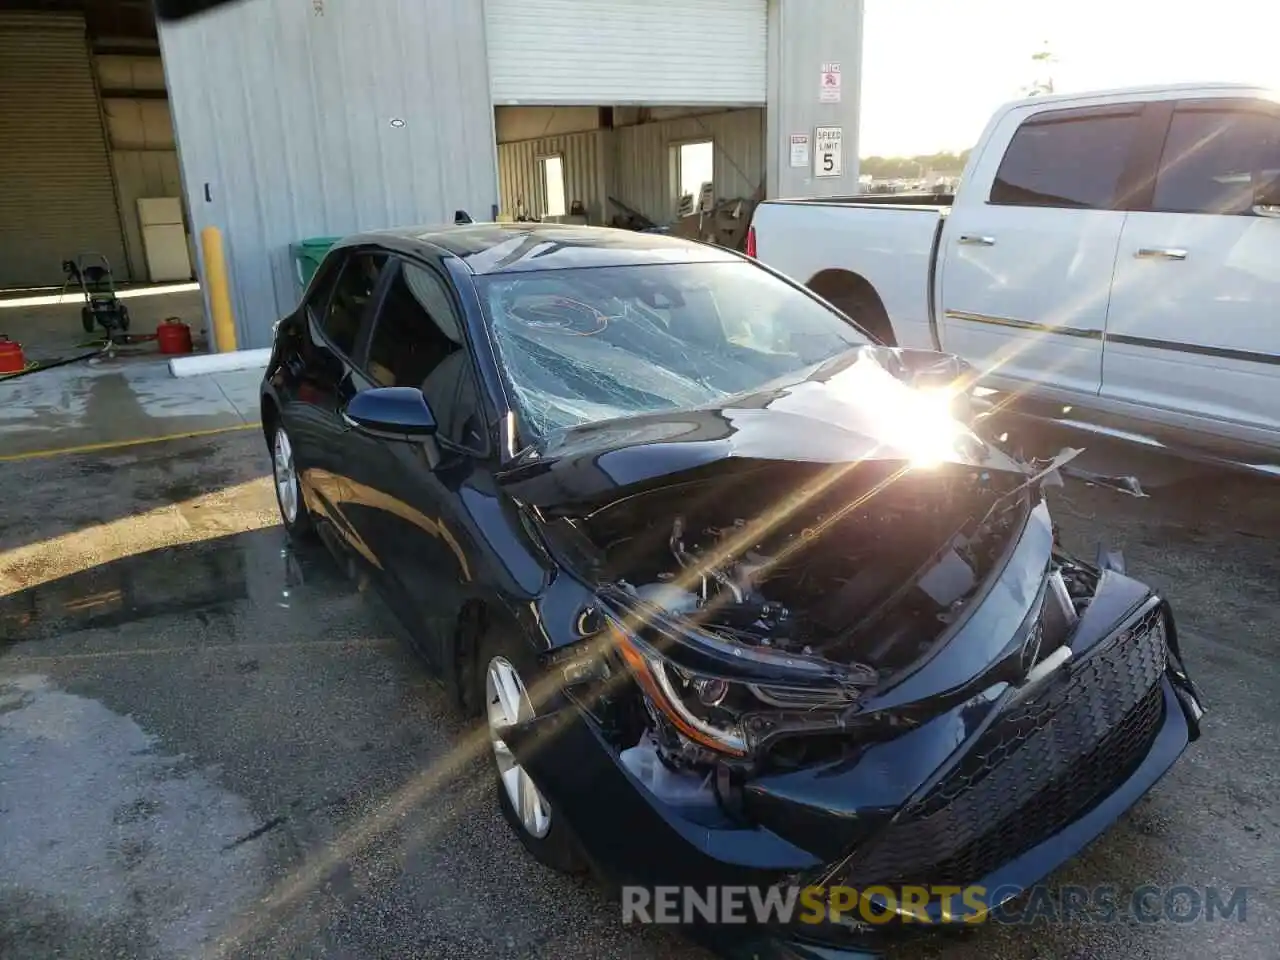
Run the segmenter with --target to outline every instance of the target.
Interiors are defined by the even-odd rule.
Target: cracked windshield
[[[816,300],[748,264],[733,262],[569,269],[478,280],[477,285],[490,318],[496,347],[526,426],[539,436],[574,425],[630,415],[701,406],[724,397],[759,390],[769,382],[801,371],[870,341],[864,333]]]

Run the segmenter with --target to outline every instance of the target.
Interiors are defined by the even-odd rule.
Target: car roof
[[[536,223],[476,223],[461,225],[404,227],[363,233],[341,239],[334,247],[373,245],[416,256],[450,255],[457,258],[475,275],[590,267],[669,263],[734,261],[739,257],[727,249],[667,235],[612,228]]]

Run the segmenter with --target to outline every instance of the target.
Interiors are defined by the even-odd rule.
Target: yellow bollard
[[[231,304],[221,232],[217,227],[207,226],[201,232],[204,265],[203,281],[208,294],[215,345],[218,352],[234,352],[237,348],[236,328]]]

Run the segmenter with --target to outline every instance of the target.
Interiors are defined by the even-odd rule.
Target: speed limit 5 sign
[[[842,175],[842,127],[837,127],[815,127],[813,160],[815,177],[837,177]]]

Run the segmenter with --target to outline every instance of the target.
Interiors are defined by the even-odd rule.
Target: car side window
[[[319,323],[324,316],[339,276],[345,263],[345,254],[335,253],[322,262],[317,271],[305,294],[305,303],[307,311]]]
[[[353,356],[363,316],[376,288],[380,272],[388,259],[387,255],[374,252],[358,252],[348,257],[337,277],[333,292],[321,321],[321,326],[327,339],[340,351],[348,356]]]
[[[380,386],[409,386],[421,389],[436,418],[441,437],[474,450],[485,448],[485,434],[477,384],[460,319],[445,280],[432,269],[403,260],[381,304],[374,324],[365,367],[370,378]]]
[[[1139,108],[1128,104],[1111,107],[1060,110],[1034,114],[1018,127],[1001,162],[989,198],[990,204],[1081,209],[1111,209],[1116,203],[1116,196],[1139,125]]]
[[[1164,212],[1240,215],[1252,212],[1255,177],[1276,177],[1280,172],[1280,119],[1273,113],[1257,109],[1196,104],[1179,106],[1174,111],[1165,142],[1153,197],[1153,209]]]

